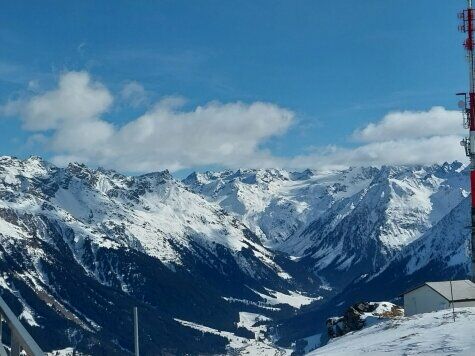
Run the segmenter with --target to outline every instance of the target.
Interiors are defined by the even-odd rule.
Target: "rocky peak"
[[[158,172],[154,172],[141,175],[137,177],[137,179],[142,180],[146,179],[147,180],[151,180],[159,182],[169,181],[174,180],[173,176],[171,174],[168,170],[163,170],[165,171]]]

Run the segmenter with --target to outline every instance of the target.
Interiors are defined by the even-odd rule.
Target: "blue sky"
[[[465,5],[464,1],[424,0],[302,1],[257,1],[242,1],[12,1],[4,3],[0,15],[0,101],[4,107],[14,102],[15,110],[9,110],[0,121],[0,154],[24,157],[35,153],[62,164],[76,157],[93,165],[103,165],[129,172],[163,169],[168,163],[173,171],[228,167],[277,165],[291,168],[343,164],[344,158],[332,159],[335,149],[351,163],[393,163],[394,159],[367,159],[367,151],[362,159],[353,149],[380,141],[373,139],[362,142],[355,139],[355,130],[363,130],[370,124],[378,125],[388,113],[409,111],[427,113],[434,106],[445,107],[441,120],[452,121],[456,100],[453,94],[466,88],[466,65],[462,48],[463,34],[457,32],[457,12]],[[62,134],[64,127],[48,127],[41,130],[25,128],[25,121],[46,119],[23,109],[35,98],[55,90],[61,77],[72,72],[86,74],[93,85],[100,85],[114,98],[112,102],[92,113],[118,130],[147,112],[164,97],[180,97],[187,100],[177,109],[181,114],[195,111],[196,106],[216,101],[222,103],[214,125],[232,109],[224,105],[241,102],[248,106],[258,102],[268,103],[292,113],[291,123],[286,122],[275,132],[263,132],[249,141],[255,148],[242,157],[233,153],[215,159],[197,160],[193,157],[183,158],[179,151],[173,161],[160,160],[139,166],[123,162],[118,166],[112,157],[96,159],[94,151],[83,154],[84,148],[73,148],[51,142],[53,136]],[[414,158],[397,163],[426,163],[458,157],[452,147],[447,155]],[[260,115],[248,107],[238,114]],[[246,129],[240,126],[236,136],[247,135]],[[461,133],[454,127],[447,135],[457,136]],[[434,132],[430,138],[443,136],[445,132]],[[262,158],[254,162],[250,157],[255,153]],[[130,96],[125,95],[124,88],[133,89]],[[268,113],[260,112],[264,125]],[[180,134],[183,127],[167,131]],[[141,159],[138,151],[130,160]],[[429,137],[422,132],[414,139]],[[110,149],[118,145],[115,139]]]

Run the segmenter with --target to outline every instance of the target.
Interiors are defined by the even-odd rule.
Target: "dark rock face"
[[[403,316],[403,309],[390,303],[384,302],[380,303],[364,302],[360,302],[349,307],[341,317],[333,317],[328,319],[326,323],[328,338],[333,338],[342,336],[350,332],[360,330],[367,325],[367,317],[374,318],[385,319],[399,316]]]

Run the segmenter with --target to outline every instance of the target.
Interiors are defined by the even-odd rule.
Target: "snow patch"
[[[243,355],[246,354],[251,355],[274,356],[282,356],[291,355],[292,350],[288,349],[279,348],[264,340],[249,339],[237,336],[231,332],[221,331],[202,325],[191,322],[178,319],[173,319],[182,325],[195,329],[205,333],[209,333],[226,338],[229,342],[228,349],[229,354]],[[249,323],[249,316],[246,315],[244,323]]]
[[[287,304],[295,308],[300,308],[304,305],[308,305],[314,301],[320,300],[323,298],[321,296],[317,297],[311,297],[305,296],[297,292],[293,291],[288,291],[288,294],[276,291],[271,290],[266,288],[267,294],[260,293],[254,290],[252,290],[262,298],[266,300],[266,303],[272,305]]]

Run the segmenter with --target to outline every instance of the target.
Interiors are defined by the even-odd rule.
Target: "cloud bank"
[[[405,139],[412,139],[452,135],[463,135],[465,131],[462,126],[462,119],[459,111],[448,111],[441,107],[434,107],[428,111],[422,112],[405,111],[389,113],[379,122],[369,124],[361,130],[356,130],[353,134],[353,138],[359,141],[366,142],[378,142]]]
[[[356,147],[348,148],[332,146],[316,149],[309,154],[296,157],[290,160],[289,166],[301,168],[308,167],[341,168],[350,166],[371,165],[379,166],[384,165],[400,165],[431,164],[457,160],[462,162],[466,160],[463,148],[459,144],[466,131],[462,125],[462,117],[459,111],[449,111],[442,107],[434,107],[427,111],[410,111],[392,112],[383,117],[380,121],[369,124],[363,128],[355,130],[350,138],[360,144]]]
[[[144,106],[147,102],[146,92],[139,83],[131,82],[125,85],[114,102],[114,95],[101,83],[93,80],[87,72],[68,72],[61,75],[57,88],[20,100],[8,102],[2,108],[3,114],[17,117],[21,120],[23,129],[32,132],[32,139],[40,143],[53,154],[53,162],[63,165],[74,160],[129,172],[143,172],[165,169],[176,170],[209,166],[219,166],[231,168],[246,168],[279,167],[292,169],[311,168],[338,168],[354,165],[413,164],[427,164],[464,159],[463,149],[458,144],[463,133],[460,113],[439,107],[419,112],[407,111],[389,113],[379,121],[354,131],[349,141],[357,142],[356,147],[319,147],[309,153],[289,158],[278,157],[262,147],[269,139],[286,133],[295,122],[295,114],[289,110],[270,103],[258,102],[247,104],[239,102],[229,103],[212,102],[193,108],[186,108],[183,98],[171,97],[165,98],[152,105],[141,116],[134,118],[122,125],[115,124],[105,118],[116,101],[126,101],[134,107]]]
[[[459,143],[462,137],[452,135],[438,136],[420,139],[405,139],[391,140],[371,143],[352,148],[347,148],[332,146],[316,150],[310,154],[295,157],[288,162],[288,166],[297,168],[312,167],[328,169],[338,169],[353,166],[363,166],[402,165],[422,165],[465,160],[465,156],[462,148]]]
[[[147,112],[122,126],[116,126],[102,117],[111,107],[113,100],[112,94],[101,84],[92,80],[87,72],[69,72],[63,74],[59,80],[57,89],[21,101],[11,102],[4,106],[4,112],[18,116],[22,121],[24,129],[42,135],[37,141],[43,142],[48,150],[54,153],[53,162],[63,165],[74,160],[127,171],[141,172],[168,168],[173,171],[185,168],[215,165],[231,167],[246,166],[257,167],[268,164],[279,164],[269,152],[260,148],[260,144],[271,137],[285,133],[294,120],[294,114],[290,111],[271,104],[259,102],[248,104],[238,102],[225,104],[214,102],[188,110],[184,110],[184,100],[172,97],[163,99],[151,107]],[[121,96],[129,98],[142,91],[139,86],[128,84],[122,91]]]

